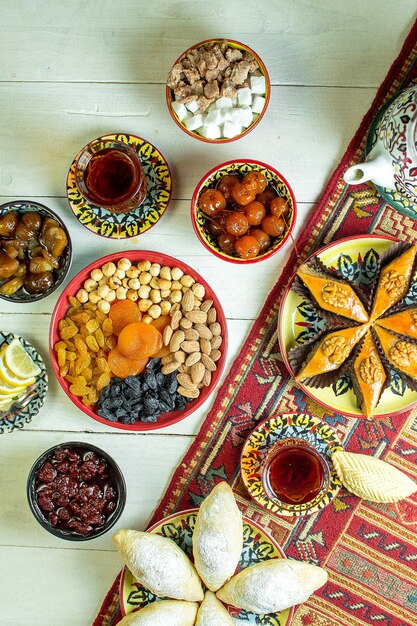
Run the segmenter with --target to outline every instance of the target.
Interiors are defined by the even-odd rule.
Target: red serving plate
[[[75,405],[86,414],[97,421],[110,427],[130,431],[144,431],[160,429],[176,423],[184,419],[203,404],[215,388],[220,378],[224,368],[228,344],[227,323],[222,307],[217,297],[207,282],[192,268],[176,258],[157,252],[142,250],[133,250],[110,254],[95,261],[79,272],[67,286],[59,298],[52,314],[49,337],[50,357],[54,371],[62,388]],[[146,259],[153,263],[157,263],[171,267],[178,267],[191,276],[206,288],[206,298],[212,299],[217,312],[217,320],[221,324],[223,341],[221,348],[222,354],[217,363],[217,370],[213,372],[211,384],[207,387],[203,387],[199,397],[189,403],[184,411],[174,410],[159,417],[156,422],[138,422],[131,425],[127,425],[117,422],[111,422],[97,415],[94,407],[85,406],[80,399],[69,391],[69,383],[60,375],[57,357],[53,347],[60,339],[58,331],[58,323],[64,317],[69,305],[67,298],[76,294],[90,274],[93,269],[100,268],[106,263],[112,261],[116,263],[120,258],[127,258],[133,263]]]

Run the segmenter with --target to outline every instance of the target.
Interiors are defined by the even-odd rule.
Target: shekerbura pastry
[[[227,483],[221,481],[212,491],[201,504],[196,520],[193,536],[193,554],[196,569],[207,587],[212,591],[216,591],[234,574],[241,555],[243,543],[243,531],[242,516],[236,504],[232,489]]]
[[[278,612],[307,600],[311,594],[327,582],[327,573],[324,569],[308,563],[303,562],[277,558],[258,563],[244,569],[228,581],[216,594],[221,601],[241,609],[259,614]]]
[[[218,600],[213,592],[207,591],[198,611],[195,626],[234,626],[234,622],[230,615],[220,601]]]
[[[155,602],[149,604],[138,612],[131,613],[123,618],[118,624],[118,626],[168,626],[194,626],[198,607],[198,604],[189,602],[174,600],[164,600]]]
[[[135,579],[158,597],[166,597],[195,602],[203,601],[204,594],[199,577],[192,563],[174,541],[156,534],[152,534],[131,530],[120,530],[114,535],[113,539],[118,550]]]

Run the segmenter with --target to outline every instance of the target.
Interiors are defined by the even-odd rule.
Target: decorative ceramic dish
[[[21,429],[35,417],[43,405],[46,397],[48,386],[48,378],[46,368],[43,360],[34,347],[23,338],[10,333],[0,332],[0,348],[6,344],[10,344],[16,337],[41,372],[36,377],[35,382],[28,387],[25,391],[11,406],[7,411],[0,411],[0,434],[10,432],[16,429]]]
[[[396,189],[384,187],[372,183],[386,202],[402,214],[415,219],[417,218],[417,207],[405,197],[400,195]],[[384,105],[376,115],[372,122],[368,132],[365,153],[365,157],[369,155],[377,141],[378,135],[378,128],[386,110],[392,103],[395,98],[394,96]]]
[[[255,60],[256,66],[255,71],[264,83],[264,91],[255,90],[250,99],[245,100],[245,106],[252,106],[251,119],[244,127],[239,129],[235,127],[235,134],[231,136],[203,136],[202,128],[194,129],[187,127],[188,120],[194,113],[199,114],[201,109],[183,109],[183,115],[179,115],[178,111],[173,111],[173,105],[176,101],[174,90],[167,85],[166,90],[166,102],[172,118],[179,127],[190,136],[206,143],[225,143],[236,140],[244,136],[258,125],[265,113],[269,103],[271,86],[268,72],[262,60],[249,46],[233,40],[215,39],[209,39],[196,44],[185,51],[174,63],[174,67],[181,63],[187,55],[202,48],[206,48],[212,45],[227,46],[232,50],[237,50]],[[198,71],[199,82],[205,79],[204,72],[201,68],[191,68]],[[218,77],[210,83],[219,83],[220,89],[223,79]],[[218,55],[226,66],[222,53],[218,50]],[[233,109],[228,107],[223,109],[224,114],[229,112]],[[234,106],[233,101],[238,98],[230,98],[230,107]],[[250,81],[247,77],[243,83],[250,86]],[[262,100],[254,101],[258,95]],[[201,96],[206,95],[201,88]],[[218,122],[223,126],[224,120]],[[261,102],[261,108],[256,107]],[[215,101],[211,106],[215,108]],[[216,96],[217,100],[222,99]],[[231,61],[232,66],[235,61]],[[225,134],[221,132],[217,135]],[[219,74],[222,75],[223,69]]]
[[[129,134],[115,134],[103,135],[100,140],[113,140],[125,143],[134,148],[140,157],[147,183],[147,193],[144,201],[137,209],[121,214],[113,213],[108,209],[92,204],[82,196],[75,182],[75,163],[79,155],[75,157],[70,167],[67,179],[67,196],[72,211],[79,221],[89,230],[104,237],[115,239],[123,239],[138,236],[148,230],[157,223],[167,209],[172,193],[172,182],[170,170],[167,161],[161,153],[154,145],[142,138]],[[79,154],[83,152],[84,147]]]
[[[242,479],[249,494],[257,504],[269,511],[284,516],[300,516],[309,515],[320,510],[329,504],[338,495],[341,485],[331,459],[331,454],[337,450],[342,449],[341,443],[333,429],[321,420],[308,414],[282,414],[266,419],[254,429],[247,439],[242,449],[241,462],[241,473]],[[304,440],[318,452],[324,459],[329,469],[329,479],[324,487],[315,498],[302,504],[287,504],[271,498],[265,489],[262,478],[263,468],[268,453],[273,446],[288,438]]]
[[[120,468],[111,456],[106,452],[91,444],[77,441],[60,443],[48,449],[34,462],[27,479],[27,497],[29,506],[37,522],[46,530],[55,536],[68,541],[86,541],[101,536],[113,527],[122,514],[126,501],[126,484]],[[66,483],[68,468],[70,466],[72,485],[72,494],[68,496]],[[94,498],[85,496],[86,489],[89,493],[95,492]]]
[[[57,269],[52,269],[53,279],[53,284],[40,293],[30,293],[25,289],[24,285],[15,292],[10,295],[5,295],[0,292],[0,298],[9,301],[19,303],[32,303],[43,299],[53,293],[64,281],[70,269],[72,258],[72,249],[71,238],[67,227],[60,216],[50,209],[42,204],[32,201],[20,200],[16,200],[4,204],[0,206],[0,218],[12,211],[16,211],[20,215],[32,212],[36,213],[41,217],[43,222],[49,218],[54,220],[65,233],[66,241],[66,245],[63,251],[57,260]],[[25,261],[29,267],[29,259],[27,258],[28,250],[24,247]],[[34,238],[38,239],[39,233],[36,237],[31,237],[29,244],[29,250]],[[44,245],[42,245],[44,252],[48,253]],[[26,279],[29,273],[26,269]],[[38,257],[44,261],[43,257]]]
[[[285,554],[273,538],[257,523],[243,516],[243,533],[244,539],[242,555],[237,569],[240,570],[256,563],[272,558],[285,558]],[[159,534],[173,540],[184,551],[186,555],[192,558],[192,536],[198,509],[196,508],[173,514],[156,523],[149,529],[150,533]],[[122,572],[119,591],[120,595],[120,603],[122,615],[126,615],[134,611],[139,610],[151,602],[158,601],[157,597],[134,580],[129,570],[125,568]],[[228,607],[230,615],[241,624],[277,626],[289,626],[292,620],[294,608],[288,609],[278,613],[263,615],[258,615],[230,607]]]
[[[337,241],[315,253],[308,261],[317,258],[328,268],[337,269],[340,276],[347,278],[365,292],[370,292],[370,286],[374,283],[379,269],[379,257],[398,240],[392,238],[376,235],[363,235]],[[320,310],[292,290],[294,279],[290,282],[282,302],[278,325],[278,334],[281,351],[286,364],[292,376],[296,377],[289,361],[289,353],[292,348],[310,341],[329,326],[326,319],[320,315]],[[346,371],[332,385],[321,388],[315,388],[302,382],[297,382],[305,393],[329,410],[354,417],[363,417],[363,413],[358,407],[350,373]],[[389,384],[383,391],[374,413],[375,417],[399,414],[413,406],[417,401],[417,392],[408,387],[397,372],[391,368]],[[412,282],[405,301],[407,306],[415,303],[415,283]]]
[[[132,431],[142,431],[162,428],[173,424],[185,418],[197,409],[207,399],[218,383],[224,367],[227,350],[227,329],[226,320],[220,302],[207,282],[194,270],[184,263],[174,258],[161,253],[142,250],[138,251],[129,251],[111,254],[92,263],[80,272],[68,285],[58,300],[52,315],[50,330],[50,356],[53,368],[62,388],[75,405],[89,416],[98,421],[109,426]],[[194,399],[190,399],[184,410],[172,410],[163,414],[155,421],[137,421],[133,423],[123,423],[106,419],[97,413],[97,407],[95,403],[91,406],[87,406],[82,402],[80,397],[70,391],[70,385],[60,373],[60,367],[54,347],[60,339],[59,328],[60,322],[64,317],[69,306],[68,297],[74,297],[90,276],[92,271],[110,263],[117,263],[122,257],[133,263],[144,260],[172,268],[179,268],[205,288],[205,297],[213,300],[213,307],[217,312],[217,319],[222,333],[221,356],[219,353],[215,369],[212,373],[210,384],[201,388],[200,394]]]
[[[296,221],[297,212],[294,194],[288,182],[276,169],[260,161],[247,159],[229,161],[219,165],[208,172],[198,183],[193,194],[191,205],[191,217],[193,226],[197,236],[206,249],[219,258],[230,262],[239,264],[256,263],[272,256],[284,246],[290,236]],[[271,238],[271,243],[265,251],[252,258],[240,258],[236,255],[228,254],[221,249],[216,238],[209,232],[208,227],[210,223],[207,216],[198,206],[200,195],[205,189],[216,188],[222,178],[227,175],[235,175],[242,177],[251,172],[259,172],[265,176],[268,186],[276,192],[277,197],[284,199],[289,207],[289,213],[286,219],[286,227],[283,233],[279,236]]]

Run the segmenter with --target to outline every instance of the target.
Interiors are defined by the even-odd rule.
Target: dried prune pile
[[[193,401],[177,393],[178,382],[176,376],[176,372],[167,375],[161,374],[161,364],[160,359],[152,359],[141,374],[124,378],[115,377],[111,379],[110,384],[102,390],[98,402],[98,415],[112,422],[118,422],[128,425],[134,424],[139,421],[144,422],[156,422],[158,417],[173,410],[184,410],[188,402]]]
[[[57,449],[48,457],[37,472],[35,480],[36,497],[38,505],[44,515],[55,528],[85,536],[102,527],[115,510],[117,505],[118,495],[108,462],[95,452],[73,447]]]

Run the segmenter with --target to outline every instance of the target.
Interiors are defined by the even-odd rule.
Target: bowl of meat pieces
[[[270,257],[282,248],[290,236],[296,221],[296,201],[290,185],[278,170],[260,161],[246,159],[229,161],[215,167],[200,180],[194,192],[191,204],[191,218],[194,229],[201,243],[214,255],[228,262],[243,264],[258,262]]]
[[[270,80],[265,65],[257,54],[250,47],[236,41],[220,39],[210,39],[194,45],[181,55],[172,67],[167,79],[166,96],[168,108],[172,117],[179,127],[192,137],[208,143],[226,143],[243,137],[259,123],[265,113],[270,97]]]

